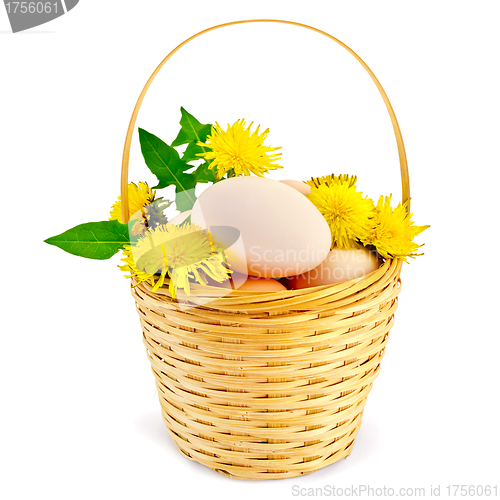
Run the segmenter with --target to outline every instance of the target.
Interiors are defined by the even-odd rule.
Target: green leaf
[[[71,254],[88,258],[102,260],[108,259],[122,249],[124,244],[130,243],[129,234],[129,229],[127,224],[122,224],[116,220],[110,220],[108,221],[93,222],[81,224],[58,235],[45,240],[46,243],[54,245]]]
[[[158,185],[151,189],[160,189],[171,185],[175,185],[177,189],[182,190],[188,189],[189,182],[185,177],[190,174],[184,174],[184,171],[192,167],[181,160],[177,151],[156,136],[148,132],[143,129],[139,128],[139,135],[142,153],[146,163],[150,170],[158,179]]]
[[[202,153],[209,150],[207,148],[203,148],[195,143],[189,143],[182,157],[182,161],[186,162],[203,159],[201,158],[203,157],[197,156],[198,153]]]
[[[197,181],[195,174],[185,174],[185,186],[187,186],[186,190],[176,188],[176,207],[178,211],[183,212],[189,210],[191,210],[196,200],[195,188]]]
[[[208,163],[204,162],[193,172],[196,178],[197,182],[205,183],[209,182],[216,183],[217,179],[214,171],[208,167]]]
[[[180,227],[185,226],[183,225],[191,224],[191,213],[183,222],[178,225]]]
[[[172,143],[173,147],[185,144],[200,142],[205,142],[207,137],[211,131],[211,124],[202,124],[182,107],[181,108],[181,112],[182,116],[180,121],[181,129],[176,138]]]

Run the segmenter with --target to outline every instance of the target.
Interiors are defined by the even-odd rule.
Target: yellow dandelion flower
[[[160,224],[165,224],[167,220],[162,211],[172,203],[161,199],[163,198],[155,199],[156,192],[150,189],[147,183],[143,182],[139,182],[139,184],[129,183],[128,188],[130,221],[136,221],[132,228],[131,235],[136,236],[143,234],[146,230]],[[111,209],[109,220],[117,220],[122,224],[122,216],[121,195],[113,205]]]
[[[323,184],[329,185],[334,184],[346,184],[350,187],[355,186],[357,180],[357,176],[350,176],[346,174],[343,174],[336,176],[333,174],[321,177],[311,178],[312,179],[304,182],[312,187],[317,187]]]
[[[211,127],[211,133],[207,138],[206,144],[198,141],[198,145],[212,150],[197,154],[208,161],[212,160],[208,167],[212,169],[216,168],[217,176],[220,180],[229,170],[234,170],[235,176],[254,174],[261,177],[270,170],[274,170],[283,167],[272,163],[280,159],[281,153],[269,154],[282,148],[278,147],[274,148],[263,144],[269,132],[269,128],[259,135],[260,124],[252,134],[251,131],[252,123],[245,129],[245,120],[241,119],[235,122],[232,126],[228,124],[228,128],[225,132],[216,121],[216,127]]]
[[[363,243],[375,246],[380,255],[386,258],[396,258],[401,259],[407,262],[406,257],[414,258],[418,255],[422,255],[415,252],[421,246],[412,241],[415,237],[430,226],[415,226],[412,220],[412,214],[408,214],[406,210],[407,201],[402,206],[400,202],[395,209],[391,207],[391,196],[381,196],[378,201],[376,206],[373,230],[367,239],[362,239]]]
[[[176,289],[182,289],[190,296],[190,279],[203,284],[207,284],[206,275],[220,283],[227,280],[231,271],[225,266],[225,257],[222,251],[212,243],[210,236],[205,230],[198,226],[187,223],[181,226],[170,224],[159,226],[140,237],[134,246],[128,245],[124,247],[124,264],[119,269],[132,273],[126,277],[135,276],[138,282],[150,280],[154,291],[163,285],[167,272],[170,277],[169,291],[175,299]]]
[[[123,250],[123,254],[124,258],[121,259],[125,264],[117,266],[124,272],[130,272],[131,274],[124,276],[127,278],[131,278],[135,275],[137,282],[137,284],[144,281],[148,281],[155,273],[149,273],[142,270],[137,269],[133,258],[131,245],[124,245]]]
[[[372,219],[374,212],[373,201],[367,197],[363,197],[361,192],[356,191],[355,186],[348,181],[340,182],[323,183],[311,186],[311,194],[306,197],[314,204],[325,218],[330,228],[332,236],[332,249],[335,244],[340,248],[349,248],[361,240],[366,239],[370,234],[373,226]]]

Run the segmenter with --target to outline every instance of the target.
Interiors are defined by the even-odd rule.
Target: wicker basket
[[[339,284],[292,291],[263,293],[235,291],[222,298],[212,287],[194,287],[193,297],[212,300],[202,306],[186,309],[168,293],[168,284],[153,293],[149,283],[144,282],[132,288],[143,330],[144,341],[155,377],[164,420],[176,445],[185,456],[229,477],[244,479],[267,479],[291,477],[312,472],[348,456],[361,423],[363,410],[373,383],[378,374],[392,324],[400,286],[401,261],[388,260],[379,269],[364,277]],[[233,22],[213,27],[198,33],[175,48],[161,63],[148,81],[135,107],[127,134],[123,159],[121,191],[124,220],[128,220],[127,192],[129,152],[137,115],[143,99],[156,74],[173,54],[192,39],[218,28],[247,22],[269,22],[290,24],[313,30],[342,45],[363,65],[377,86],[385,102],[393,124],[399,151],[404,200],[410,199],[406,156],[399,126],[387,96],[373,73],[357,55],[340,41],[317,29],[293,22],[273,20],[250,20]]]

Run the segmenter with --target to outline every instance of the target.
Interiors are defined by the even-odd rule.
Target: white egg
[[[191,219],[192,223],[209,229],[215,242],[224,248],[228,262],[234,271],[260,277],[275,278],[300,274],[318,266],[327,256],[330,248],[331,238],[330,230],[323,216],[308,199],[295,189],[283,183],[258,177],[245,176],[227,179],[214,184],[201,193],[192,210]]]
[[[294,180],[280,180],[279,182],[286,184],[300,192],[300,193],[304,195],[308,195],[311,194],[311,188],[309,185],[302,181]]]
[[[358,246],[353,248],[341,249],[334,247],[329,253],[327,257],[320,265],[304,274],[291,278],[290,288],[297,289],[339,283],[353,279],[362,277],[372,272],[378,268],[380,264],[377,254],[362,246]]]
[[[192,211],[191,210],[187,210],[189,211],[182,212],[174,217],[170,220],[167,222],[170,224],[180,224],[186,220],[191,214]]]

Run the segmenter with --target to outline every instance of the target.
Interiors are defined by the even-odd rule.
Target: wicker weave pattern
[[[235,291],[202,307],[182,310],[164,287],[154,294],[147,282],[131,288],[140,317],[147,351],[156,380],[164,420],[177,446],[184,455],[228,476],[243,479],[263,479],[291,477],[312,472],[349,455],[360,424],[367,396],[378,373],[392,323],[400,286],[401,262],[388,261],[375,272],[364,278],[340,284],[300,290],[269,293]],[[210,287],[193,290],[196,295],[210,295]]]
[[[315,471],[348,455],[359,427],[366,398],[378,373],[397,303],[401,261],[388,262],[366,277],[340,284],[302,290],[267,293],[233,291],[231,295],[220,299],[214,290],[206,287],[193,291],[200,299],[211,298],[207,305],[185,310],[170,295],[165,287],[154,294],[145,282],[132,288],[143,328],[144,340],[156,380],[165,422],[178,448],[187,456],[227,476],[245,479],[263,479],[291,477]],[[273,23],[305,28],[326,37],[348,51],[366,70],[383,99],[393,126],[399,156],[403,200],[409,213],[410,190],[407,159],[401,131],[391,104],[379,81],[364,61],[344,43],[325,32],[313,27],[291,21],[271,19],[254,19],[224,23],[199,32],[182,42],[165,57],[147,81],[137,101],[127,131],[122,162],[121,184],[122,218],[128,222],[128,172],[131,144],[139,111],[146,93],[159,72],[175,53],[191,41],[214,30],[249,23]]]

